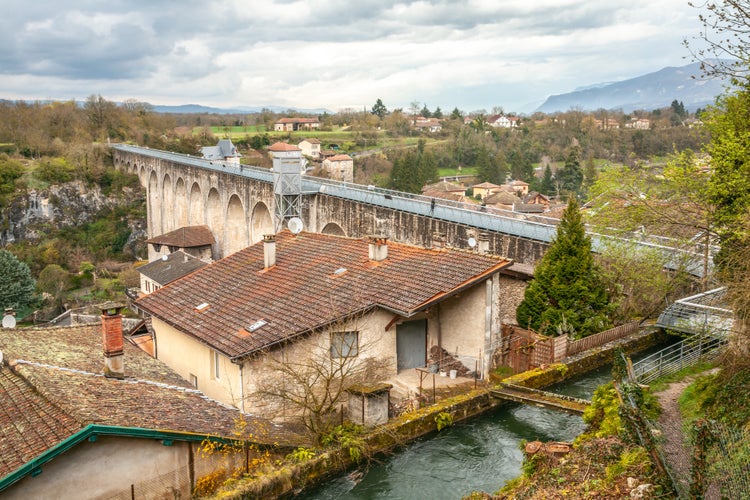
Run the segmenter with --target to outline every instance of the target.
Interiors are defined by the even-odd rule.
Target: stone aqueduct
[[[479,212],[463,205],[364,186],[302,176],[300,215],[306,231],[358,237],[376,234],[386,236],[395,241],[430,247],[444,245],[471,250],[472,238],[487,241],[489,251],[512,259],[518,263],[531,266],[541,257],[555,231],[554,226],[510,219]],[[150,238],[185,226],[207,224],[217,239],[214,257],[220,258],[262,240],[263,235],[275,232],[275,199],[272,173],[265,169],[206,160],[192,156],[123,145],[112,145],[115,167],[137,174],[147,191],[148,233]]]

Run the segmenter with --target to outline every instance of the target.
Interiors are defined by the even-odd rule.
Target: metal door
[[[426,347],[427,319],[408,321],[397,326],[397,368],[399,371],[405,369],[425,366],[426,362]]]

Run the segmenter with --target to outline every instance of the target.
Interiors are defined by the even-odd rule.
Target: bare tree
[[[299,340],[282,347],[273,349],[266,353],[265,360],[272,374],[260,383],[254,396],[290,407],[316,442],[327,431],[337,423],[336,414],[348,396],[347,389],[355,385],[372,383],[382,379],[393,359],[375,357],[376,346],[382,339],[366,328],[367,314],[360,314],[353,318],[348,318],[312,334],[308,338]]]
[[[682,42],[690,51],[693,59],[701,64],[701,69],[707,77],[728,77],[740,84],[750,84],[750,24],[750,7],[745,0],[722,0],[718,1],[688,2],[691,6],[697,9],[706,10],[698,15],[702,25],[702,29],[698,35],[690,39],[686,39]]]

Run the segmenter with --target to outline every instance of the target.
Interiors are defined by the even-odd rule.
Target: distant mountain
[[[152,110],[159,113],[190,114],[188,113],[203,114],[248,114],[261,112],[264,108],[276,113],[284,113],[290,110],[301,113],[310,114],[315,114],[332,113],[324,109],[306,109],[277,106],[263,106],[247,107],[243,106],[231,108],[219,108],[206,106],[195,104],[187,104],[174,106],[166,105],[152,105]]]
[[[713,103],[716,96],[724,93],[726,81],[714,79],[701,79],[699,62],[681,67],[666,67],[659,71],[623,81],[589,86],[569,93],[550,96],[536,111],[547,113],[577,109],[584,111],[594,111],[599,109],[620,110],[627,113],[637,110],[650,110],[669,107],[674,100],[681,101],[686,109],[692,111]]]

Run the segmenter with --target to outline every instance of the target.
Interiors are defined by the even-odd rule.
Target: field
[[[321,141],[323,149],[330,149],[332,145],[336,145],[338,149],[345,152],[404,147],[416,145],[420,137],[391,137],[382,131],[378,132],[374,143],[369,132],[367,137],[361,137],[357,141],[357,133],[339,128],[331,130],[311,130],[288,132],[276,132],[272,130],[268,130],[262,125],[255,126],[223,126],[211,127],[212,134],[220,138],[228,138],[236,142],[241,140],[248,139],[256,135],[268,134],[272,142],[281,141],[292,143],[296,143],[306,139],[314,138]],[[193,132],[199,134],[202,127],[196,127]],[[428,143],[436,141],[427,138]]]

